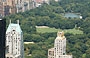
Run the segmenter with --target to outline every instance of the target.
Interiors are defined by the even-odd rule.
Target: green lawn
[[[37,32],[40,33],[46,33],[47,32],[48,33],[53,32],[64,31],[65,33],[69,33],[78,34],[83,34],[83,31],[75,29],[69,29],[65,30],[67,29],[64,30],[52,28],[37,28]]]

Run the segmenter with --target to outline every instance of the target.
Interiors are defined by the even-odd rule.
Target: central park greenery
[[[13,14],[5,17],[7,21],[6,20],[7,24],[8,27],[9,22],[10,18],[12,21],[12,22],[16,23],[16,20],[20,20],[20,25],[22,29],[24,36],[23,35],[24,39],[24,42],[33,42],[36,44],[25,44],[24,46],[25,54],[25,58],[48,58],[48,49],[53,47],[54,46],[54,42],[57,32],[42,32],[46,29],[42,29],[44,30],[41,32],[36,31],[39,30],[34,26],[49,26],[47,27],[63,30],[73,30],[73,32],[69,33],[71,32],[66,32],[65,35],[67,39],[67,46],[66,51],[67,49],[67,54],[72,54],[73,56],[73,58],[90,58],[90,0],[63,0],[59,2],[56,2],[52,0],[51,2],[50,0],[50,5],[46,4],[44,4],[41,6],[36,8],[22,13],[23,12],[21,12],[17,14]],[[60,14],[63,13],[68,13],[66,12],[75,13],[80,13],[83,18],[84,19],[74,18],[66,18]],[[78,32],[75,34],[73,33]],[[52,31],[54,31],[53,29]]]

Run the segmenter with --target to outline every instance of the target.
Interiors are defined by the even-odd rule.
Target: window
[[[9,53],[9,46],[6,47],[6,52]]]
[[[13,31],[15,31],[14,29]]]

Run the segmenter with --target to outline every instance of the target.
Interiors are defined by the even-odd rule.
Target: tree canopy
[[[28,41],[28,42],[32,41],[36,43],[34,44],[25,45],[24,49],[26,49],[24,50],[29,52],[27,53],[33,55],[29,57],[33,58],[47,58],[47,51],[48,49],[53,47],[55,36],[56,38],[56,34],[55,32],[49,33],[39,33],[36,31],[36,27],[34,26],[47,26],[51,28],[62,29],[71,29],[75,28],[83,31],[85,33],[81,34],[74,34],[66,33],[65,35],[67,39],[67,52],[68,54],[72,54],[73,56],[73,58],[90,58],[89,55],[90,57],[90,0],[63,0],[59,2],[51,1],[50,0],[50,5],[46,4],[44,4],[41,6],[34,9],[32,9],[22,13],[22,12],[16,14],[12,14],[8,16],[5,17],[7,21],[6,20],[7,24],[8,27],[9,22],[10,18],[12,21],[13,22],[17,21],[15,20],[20,20],[20,25],[23,31],[24,35],[24,41]],[[83,18],[84,19],[74,18],[66,18],[61,14],[64,13],[68,13],[66,12],[75,13],[79,13]],[[24,57],[27,58],[28,58],[28,57]],[[41,52],[43,53],[40,53]]]

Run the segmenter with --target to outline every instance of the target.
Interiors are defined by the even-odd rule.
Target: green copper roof
[[[10,23],[8,27],[6,32],[10,32],[13,28],[14,29],[18,32],[21,33],[22,31],[19,24]]]

